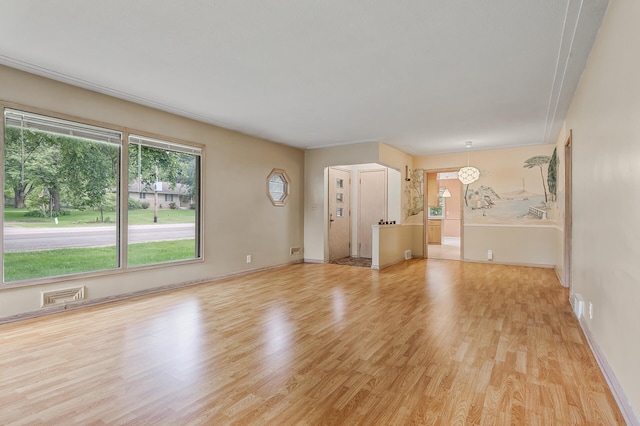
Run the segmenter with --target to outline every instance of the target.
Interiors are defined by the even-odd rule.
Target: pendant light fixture
[[[468,164],[466,167],[462,167],[458,172],[458,177],[460,181],[464,184],[469,184],[474,182],[478,180],[480,176],[480,171],[475,167],[469,165],[469,151],[472,145],[472,141],[466,141],[465,145],[467,149],[467,156]]]
[[[445,181],[445,187],[442,193],[441,197],[445,198],[449,198],[452,196],[450,191],[448,189],[446,181],[448,179],[444,179]]]

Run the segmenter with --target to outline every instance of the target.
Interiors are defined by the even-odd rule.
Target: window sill
[[[204,262],[204,257],[195,259],[181,260],[135,266],[124,268],[95,271],[51,277],[21,280],[0,284],[0,291],[25,287],[38,286],[63,282],[72,282],[82,279],[104,277],[113,276],[117,276],[131,272],[137,272],[147,270],[186,265],[200,263]]]

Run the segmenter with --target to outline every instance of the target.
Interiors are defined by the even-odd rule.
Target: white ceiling
[[[0,0],[0,63],[249,134],[301,148],[310,148],[379,140],[416,155],[463,151],[466,140],[472,140],[475,150],[554,142],[605,12],[609,0],[180,0],[111,0],[107,1],[65,0],[42,2],[31,0]]]

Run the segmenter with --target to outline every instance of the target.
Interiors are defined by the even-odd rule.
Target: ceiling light
[[[440,188],[440,197],[445,198],[449,198],[452,196],[447,186],[447,179],[444,179],[445,186],[443,190],[443,188]],[[443,176],[440,174],[438,174],[438,177]]]
[[[458,172],[458,177],[460,181],[464,184],[469,184],[474,182],[478,180],[480,176],[480,171],[475,167],[469,165],[469,151],[467,152],[467,156],[468,164],[466,167],[462,167]],[[472,141],[468,141],[464,143],[468,150],[472,147]]]

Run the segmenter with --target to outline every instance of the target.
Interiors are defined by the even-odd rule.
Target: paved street
[[[24,228],[7,226],[4,230],[4,251],[26,251],[65,248],[96,247],[115,245],[116,241],[116,226],[71,227],[51,228]],[[157,225],[134,225],[129,228],[129,242],[134,243],[177,240],[195,238],[195,224],[159,224]]]

